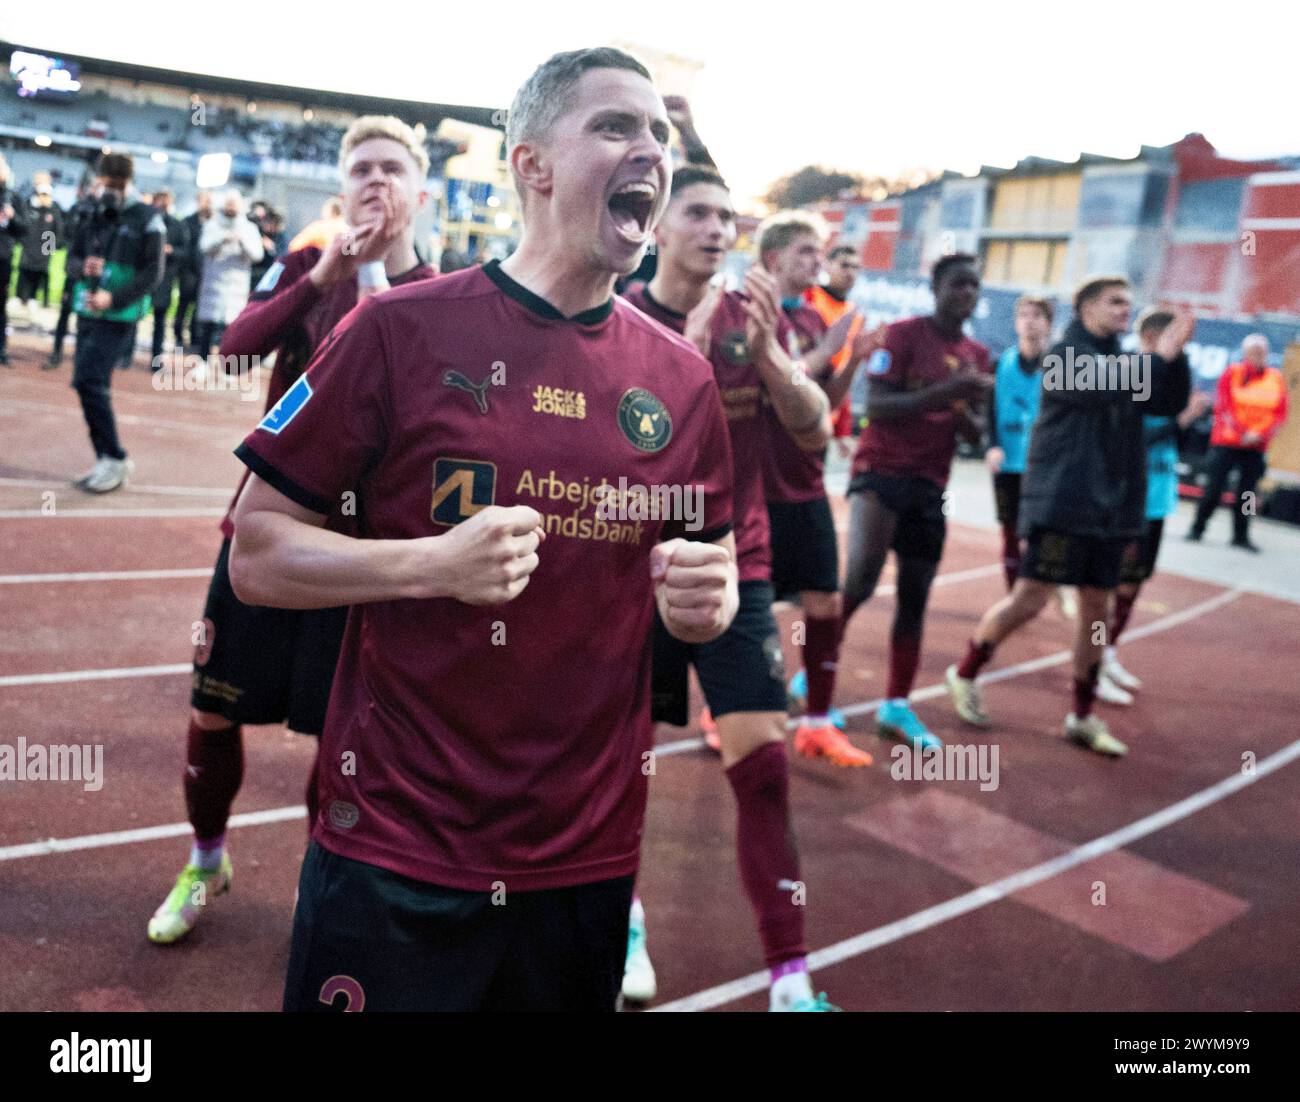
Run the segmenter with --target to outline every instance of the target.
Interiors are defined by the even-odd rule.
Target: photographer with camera
[[[133,467],[119,441],[110,396],[113,366],[128,348],[135,323],[151,308],[150,293],[163,277],[165,226],[159,211],[128,196],[135,166],[128,155],[107,153],[100,157],[95,170],[101,191],[95,207],[79,225],[69,251],[70,263],[81,273],[73,292],[73,309],[78,317],[73,385],[79,396],[97,458],[95,466],[72,484],[89,492],[106,493],[124,486]]]

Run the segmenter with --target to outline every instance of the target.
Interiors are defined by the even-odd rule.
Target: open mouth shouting
[[[630,244],[639,246],[649,241],[651,222],[655,212],[658,190],[654,184],[644,181],[634,181],[620,185],[609,198],[607,204],[615,227],[621,237]]]

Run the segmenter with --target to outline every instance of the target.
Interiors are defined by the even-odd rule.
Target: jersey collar
[[[572,322],[583,326],[599,324],[608,318],[612,312],[614,305],[612,297],[604,303],[567,318],[546,300],[535,294],[501,270],[499,261],[494,259],[483,265],[484,274],[505,294],[538,316],[546,320]]]

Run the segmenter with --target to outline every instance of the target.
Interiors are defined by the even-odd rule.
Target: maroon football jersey
[[[320,291],[308,276],[322,254],[320,248],[309,246],[283,256],[268,268],[239,315],[224,331],[220,344],[221,356],[276,356],[265,408],[270,410],[302,371],[329,331],[357,304],[358,286],[355,276]],[[390,280],[392,287],[436,277],[436,271],[427,265],[420,264]],[[232,511],[249,475],[245,471],[220,527],[227,540],[233,535]],[[331,518],[329,527],[350,532],[352,526],[341,512]]]
[[[870,471],[891,475],[925,477],[941,487],[946,486],[955,449],[957,416],[950,408],[918,413],[908,417],[869,421],[860,437],[852,468],[853,475]],[[957,369],[973,367],[991,374],[988,348],[964,335],[954,340],[941,333],[930,316],[918,316],[889,325],[883,348],[874,353],[867,365],[869,380],[881,381],[901,390],[913,391],[947,380]]]
[[[771,557],[768,519],[762,477],[763,454],[766,447],[766,433],[761,402],[766,393],[758,368],[752,362],[746,339],[746,314],[739,294],[725,291],[713,317],[710,336],[710,359],[726,413],[734,467],[733,513],[739,580],[770,580]],[[685,316],[654,300],[647,285],[641,284],[626,294],[627,299],[651,317],[678,333],[685,331]],[[777,337],[786,346],[790,337],[788,322],[780,319]]]
[[[800,448],[782,424],[764,395],[764,417],[768,440],[764,452],[764,483],[766,500],[772,502],[801,502],[815,500],[825,496],[823,473],[824,461],[822,451],[811,452]],[[790,324],[788,350],[793,359],[803,359],[828,331],[825,322],[812,307],[801,304],[783,311]]]
[[[654,543],[674,534],[711,542],[731,531],[731,459],[722,405],[708,364],[693,347],[618,298],[568,320],[493,263],[366,299],[332,332],[307,371],[239,448],[240,458],[271,485],[309,509],[325,513],[344,492],[355,489],[362,537],[405,540],[442,534],[488,505],[528,505],[540,511],[547,534],[528,586],[507,605],[480,608],[449,599],[382,601],[351,608],[322,740],[316,841],[333,852],[439,885],[484,892],[500,880],[511,890],[545,889],[632,874],[637,866],[651,744],[650,671],[654,598],[648,558]],[[687,525],[652,515],[632,487],[699,487],[703,510]]]

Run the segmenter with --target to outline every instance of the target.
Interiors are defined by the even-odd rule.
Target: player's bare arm
[[[978,401],[988,394],[993,384],[993,377],[972,369],[964,369],[954,373],[950,379],[913,391],[908,391],[880,380],[873,380],[869,389],[867,415],[869,419],[885,420],[902,418],[925,412],[947,408],[959,401]]]
[[[238,598],[250,604],[297,609],[323,608],[405,598],[420,599],[447,597],[475,605],[503,604],[522,593],[538,563],[538,549],[544,537],[539,513],[528,507],[488,507],[443,535],[404,540],[362,540],[325,529],[326,516],[301,507],[254,474],[242,494],[235,515],[236,534],[230,552],[231,579]]]
[[[849,360],[842,369],[832,374],[823,384],[831,409],[838,409],[841,403],[848,394],[859,367],[878,349],[883,347],[888,325],[883,324],[872,330],[860,329],[853,341]]]
[[[955,429],[958,435],[969,444],[979,444],[983,434],[983,426],[979,417],[972,413],[965,401],[954,403],[953,410],[956,416]]]
[[[655,595],[659,614],[668,632],[681,641],[694,644],[706,643],[718,638],[730,627],[739,606],[738,578],[734,537],[730,532],[720,540],[708,543],[676,538],[660,543],[651,549],[651,575],[656,583]]]
[[[858,316],[856,310],[850,310],[838,319],[830,326],[814,348],[809,351],[804,360],[806,372],[824,388],[831,371],[831,361],[841,351]]]
[[[781,346],[776,334],[780,311],[775,282],[769,274],[755,267],[747,271],[745,279],[747,324],[747,341],[777,417],[798,445],[804,450],[820,452],[831,436],[830,404],[822,388],[811,384],[804,369],[793,361]]]

